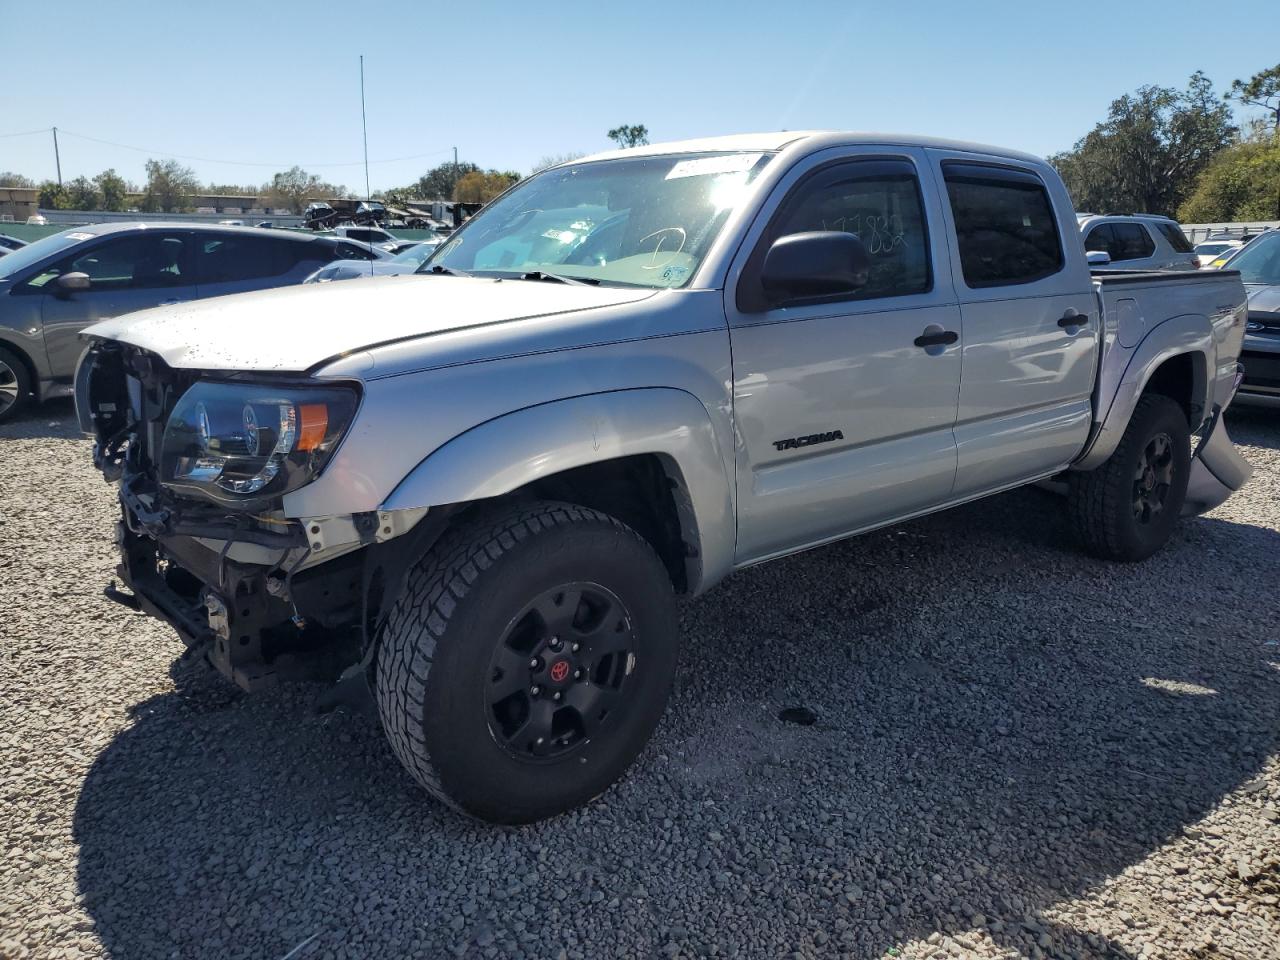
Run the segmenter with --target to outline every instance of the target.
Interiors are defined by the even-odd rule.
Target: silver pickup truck
[[[338,680],[335,690],[370,689],[395,754],[426,790],[471,816],[525,823],[569,809],[601,793],[627,769],[662,717],[677,661],[676,595],[697,596],[737,569],[1036,481],[1056,479],[1084,549],[1110,561],[1141,561],[1165,543],[1178,516],[1216,506],[1249,477],[1220,420],[1237,387],[1246,295],[1235,273],[1091,273],[1068,195],[1051,166],[1033,156],[971,144],[910,137],[788,132],[650,146],[573,161],[527,179],[487,206],[413,274],[242,295],[144,312],[95,325],[76,379],[78,412],[106,479],[119,483],[120,601],[168,621],[190,646],[243,688],[307,673]]]

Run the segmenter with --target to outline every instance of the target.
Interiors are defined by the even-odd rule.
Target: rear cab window
[[[944,161],[942,168],[954,221],[958,250],[965,284],[971,289],[1028,284],[1051,276],[1063,270],[1065,260],[1054,209],[1046,187],[1037,175],[1025,170],[971,161]]]

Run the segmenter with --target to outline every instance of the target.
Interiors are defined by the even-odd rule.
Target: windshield
[[[426,271],[437,266],[466,273],[522,274],[535,272],[604,283],[664,288],[680,287],[689,282],[731,211],[743,201],[750,183],[770,158],[762,153],[720,153],[640,157],[577,164],[536,174],[479,212],[424,264]]]
[[[1240,271],[1242,283],[1280,285],[1280,232],[1275,232],[1255,240],[1232,257],[1227,265],[1231,269]],[[0,261],[0,270],[3,270],[3,261]]]
[[[434,242],[422,242],[406,249],[392,258],[394,262],[410,264],[415,266],[419,265],[434,252],[438,244]]]
[[[73,228],[43,238],[11,252],[0,259],[0,279],[5,279],[18,274],[43,260],[47,257],[87,239],[92,239],[92,235],[77,231]]]
[[[1232,245],[1227,243],[1205,243],[1196,246],[1194,252],[1199,255],[1212,255],[1230,249]]]

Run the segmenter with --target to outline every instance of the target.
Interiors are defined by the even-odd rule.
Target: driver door
[[[108,239],[87,249],[81,248],[26,282],[27,291],[42,296],[41,312],[44,340],[54,377],[71,377],[84,346],[77,335],[92,323],[151,307],[195,298],[196,290],[190,265],[190,235],[189,231],[148,230]],[[84,273],[91,279],[88,291],[61,291],[55,278],[66,273]]]
[[[753,229],[725,286],[732,347],[739,515],[737,561],[749,563],[926,510],[950,498],[958,457],[953,434],[960,386],[961,318],[952,281],[943,226],[931,170],[919,150],[879,150],[852,155],[846,150],[819,155],[787,175]],[[873,263],[866,284],[856,292],[817,303],[773,305],[759,299],[760,269],[772,241],[795,232],[848,231],[861,239]]]

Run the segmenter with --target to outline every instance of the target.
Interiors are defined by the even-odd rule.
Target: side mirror
[[[782,236],[775,241],[764,258],[761,274],[761,284],[770,306],[852,294],[867,284],[871,264],[870,257],[862,241],[856,235],[834,231],[813,231]]]
[[[1088,265],[1092,266],[1099,265],[1106,265],[1111,263],[1111,258],[1108,251],[1087,251],[1086,256]]]
[[[55,281],[56,288],[61,292],[67,293],[88,290],[91,286],[91,278],[83,272],[73,272],[58,276]]]

